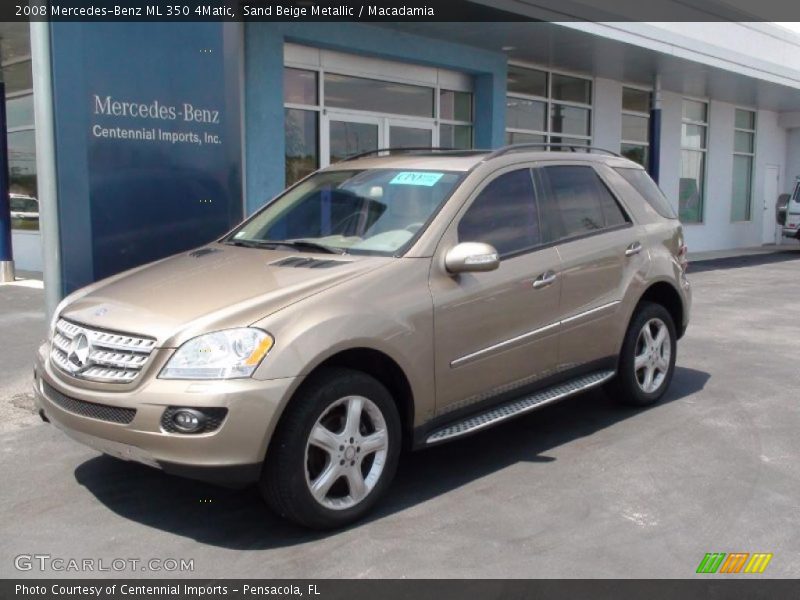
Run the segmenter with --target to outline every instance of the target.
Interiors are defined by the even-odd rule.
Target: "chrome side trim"
[[[495,352],[501,351],[507,347],[512,346],[522,341],[538,336],[558,327],[569,324],[589,316],[606,310],[615,306],[619,305],[622,301],[616,300],[572,316],[537,329],[495,344],[453,360],[449,363],[451,368],[455,368],[473,361]]]
[[[613,377],[616,372],[608,370],[589,374],[567,382],[550,387],[535,393],[491,408],[483,412],[453,423],[435,431],[427,437],[425,444],[434,444],[465,435],[493,426],[511,418],[524,414],[535,409],[598,386],[604,383]]]
[[[618,305],[622,302],[618,300],[607,303],[589,310],[575,315],[562,320],[560,325],[565,325],[576,321],[597,313],[608,309]]]
[[[551,324],[504,341],[482,349],[454,360],[450,364],[451,368],[457,367],[497,351],[501,350],[506,347],[511,346],[527,339],[532,338],[545,333],[560,326],[560,322],[556,322]]]

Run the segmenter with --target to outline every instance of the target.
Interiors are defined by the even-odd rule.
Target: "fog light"
[[[176,429],[182,432],[189,433],[199,432],[204,427],[206,418],[201,412],[190,409],[179,409],[172,415],[172,421]]]

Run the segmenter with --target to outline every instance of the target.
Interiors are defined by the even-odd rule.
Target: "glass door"
[[[438,140],[437,130],[434,123],[418,120],[355,114],[342,111],[326,111],[322,118],[321,131],[321,166],[325,166],[342,160],[348,156],[381,148],[428,147],[436,146]]]
[[[380,148],[383,132],[383,124],[379,118],[341,113],[329,112],[323,117],[321,143],[322,167],[342,160],[348,156]]]

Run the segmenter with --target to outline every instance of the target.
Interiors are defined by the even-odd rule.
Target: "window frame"
[[[701,204],[699,214],[699,220],[686,222],[681,219],[680,194],[678,200],[678,215],[681,225],[691,226],[705,224],[707,194],[708,180],[708,150],[710,139],[710,123],[711,103],[709,99],[683,95],[681,99],[681,143],[680,148],[682,161],[684,151],[691,152],[698,152],[702,153],[703,159],[703,165],[702,180],[700,188],[701,192]],[[694,148],[683,145],[683,126],[687,124],[704,127],[705,139],[705,145],[701,148]],[[697,102],[705,104],[705,122],[685,118],[683,114],[684,101]]]
[[[750,171],[750,183],[748,191],[747,214],[747,219],[733,219],[733,183],[732,181],[731,200],[731,210],[730,223],[752,223],[753,219],[753,200],[755,184],[756,156],[756,151],[758,124],[758,111],[752,107],[734,106],[734,130],[733,157],[740,156],[745,156],[751,158]],[[742,132],[752,134],[752,151],[749,153],[737,151],[735,138],[736,132]],[[749,112],[753,114],[753,129],[747,129],[741,128],[736,125],[736,111],[739,110]]]
[[[647,119],[647,140],[643,142],[639,140],[634,140],[626,139],[622,136],[623,132],[623,123],[620,124],[620,152],[622,155],[624,145],[642,147],[645,149],[645,163],[649,162],[651,141],[650,136],[650,123],[651,115],[650,111],[646,112],[636,111],[624,108],[623,99],[624,101],[624,92],[625,88],[642,92],[647,92],[650,96],[650,106],[652,106],[654,91],[652,87],[642,86],[630,84],[623,84],[621,87],[622,91],[621,100],[621,116],[626,116],[643,117]],[[644,163],[643,167],[647,169],[648,165]]]
[[[475,202],[489,185],[501,177],[510,173],[527,170],[531,181],[531,187],[533,194],[532,199],[535,205],[539,226],[540,234],[544,239],[546,230],[546,224],[538,198],[539,190],[534,173],[535,163],[516,163],[499,169],[487,175],[473,191],[453,221],[452,230],[456,243],[462,243],[459,237],[459,226]],[[535,252],[554,245],[547,240],[537,244],[501,254],[498,250],[499,262]]]
[[[352,68],[339,64],[335,65],[313,64],[287,58],[283,62],[283,68],[315,72],[317,79],[316,105],[287,102],[282,98],[283,108],[314,111],[318,114],[317,120],[318,126],[317,136],[318,158],[317,169],[322,168],[322,118],[329,109],[339,114],[351,114],[354,118],[365,117],[373,117],[386,120],[407,120],[427,123],[433,126],[432,146],[440,146],[441,125],[470,127],[470,149],[475,147],[475,134],[476,96],[474,87],[452,81],[443,81],[437,76],[435,82],[425,82],[394,76],[391,71],[378,75],[372,72],[365,72],[356,67]],[[423,117],[348,108],[339,108],[326,105],[325,97],[325,74],[331,74],[428,88],[433,91],[433,117]],[[471,95],[471,121],[440,118],[441,108],[441,91],[463,92]]]
[[[32,159],[33,165],[34,189],[25,191],[24,194],[34,194],[38,203],[38,196],[39,192],[38,187],[38,165],[36,161],[35,149],[36,145],[35,133],[36,127],[35,118],[35,114],[32,114],[32,118],[30,123],[7,128],[6,133],[8,138],[14,134],[30,132],[34,134],[33,139],[34,154]],[[30,88],[21,89],[6,93],[3,101],[7,103],[10,100],[27,97],[33,98],[34,89]],[[11,66],[24,63],[32,63],[32,56],[28,54],[1,61],[0,68]],[[15,184],[11,170],[13,159],[11,155],[11,145],[7,149],[8,153],[9,171],[9,187]],[[19,230],[12,225],[12,229],[19,232]],[[40,228],[38,224],[35,231],[39,231]]]
[[[539,71],[546,74],[546,97],[509,91],[506,84],[505,97],[544,102],[545,106],[545,131],[505,126],[504,133],[514,133],[536,135],[543,136],[545,144],[553,143],[552,138],[569,138],[582,140],[586,146],[591,146],[595,131],[594,110],[596,98],[596,90],[595,79],[590,76],[567,71],[546,68],[533,64],[520,61],[509,61],[509,65],[524,69]],[[588,135],[584,135],[556,132],[552,130],[553,105],[561,105],[588,110]],[[590,104],[586,104],[569,101],[554,99],[552,87],[553,75],[560,75],[583,80],[588,82],[590,86]]]

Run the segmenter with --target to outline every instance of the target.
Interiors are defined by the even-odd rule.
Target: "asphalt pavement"
[[[677,369],[671,389],[661,403],[644,411],[620,407],[601,391],[589,392],[466,439],[404,457],[388,497],[369,519],[344,531],[322,534],[301,530],[269,514],[254,489],[232,491],[169,476],[149,468],[105,457],[68,439],[52,426],[36,423],[24,399],[34,341],[44,331],[40,291],[14,286],[0,287],[2,360],[0,380],[3,426],[0,436],[0,577],[108,576],[263,577],[482,577],[691,578],[706,552],[768,552],[774,555],[762,577],[797,577],[800,572],[800,449],[798,395],[800,384],[800,255],[797,251],[692,264],[694,306],[691,324],[678,349]],[[91,573],[15,569],[15,557],[35,554],[92,561],[109,569],[113,559],[171,559],[192,561],[193,571],[169,572],[132,567]]]

